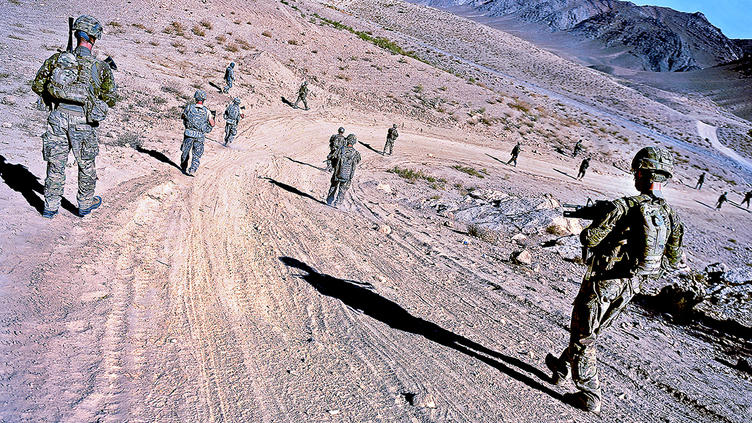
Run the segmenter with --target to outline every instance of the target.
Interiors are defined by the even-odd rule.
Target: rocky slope
[[[436,7],[469,6],[489,16],[511,16],[525,21],[543,24],[553,31],[565,31],[579,38],[585,38],[599,41],[606,47],[623,47],[638,60],[630,65],[638,69],[662,72],[671,71],[687,71],[716,65],[739,59],[743,49],[709,22],[702,13],[686,13],[667,8],[651,6],[637,6],[630,2],[607,0],[496,0],[492,1],[470,0],[422,0],[421,3]]]

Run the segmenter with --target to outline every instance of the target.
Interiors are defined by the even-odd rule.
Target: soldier
[[[302,101],[304,105],[304,110],[308,110],[307,101],[307,95],[309,91],[307,85],[307,81],[303,81],[299,89],[298,93],[298,97],[293,106],[296,109],[298,109],[298,104],[301,100]]]
[[[185,128],[184,133],[184,138],[181,148],[182,153],[181,160],[181,168],[186,175],[193,176],[199,166],[199,162],[204,150],[204,146],[205,134],[211,132],[215,124],[214,118],[210,112],[203,104],[206,99],[206,93],[202,90],[197,90],[194,95],[195,104],[188,104],[182,113],[182,117]],[[190,169],[185,170],[188,166],[189,153],[193,151]]]
[[[575,158],[583,149],[582,144],[582,140],[578,140],[574,147],[572,157]]]
[[[227,107],[223,115],[226,123],[224,145],[227,146],[233,141],[237,133],[237,126],[240,119],[244,118],[244,113],[241,112],[241,98],[235,97],[232,102]]]
[[[71,51],[57,52],[47,59],[38,71],[32,85],[32,90],[41,97],[44,104],[50,112],[47,121],[47,131],[42,135],[43,147],[43,157],[47,164],[47,174],[44,191],[45,203],[42,217],[53,218],[58,212],[64,188],[66,163],[71,149],[78,166],[78,215],[83,217],[101,205],[102,199],[94,194],[97,179],[95,165],[95,159],[99,151],[96,129],[105,117],[108,107],[113,107],[118,99],[117,89],[110,66],[93,56],[92,51],[95,42],[102,38],[103,28],[95,18],[87,15],[77,17],[73,25],[74,35],[77,41],[77,47]]]
[[[745,194],[743,201],[740,204],[740,206],[746,203],[746,208],[749,209],[750,204],[750,200],[752,200],[752,189]]]
[[[358,151],[353,147],[358,143],[355,134],[349,134],[345,141],[345,145],[338,150],[335,157],[336,160],[333,174],[331,180],[331,185],[326,202],[329,205],[336,207],[344,198],[346,192],[349,188],[357,165],[360,161],[361,157]]]
[[[392,153],[394,142],[399,136],[397,128],[397,124],[392,124],[394,125],[390,128],[388,130],[386,141],[382,154],[385,155],[391,155]]]
[[[514,167],[518,166],[517,165],[517,159],[521,151],[521,142],[517,142],[517,143],[513,148],[511,153],[511,157],[507,164],[514,162]]]
[[[331,173],[334,169],[334,163],[336,160],[336,155],[340,148],[345,145],[345,135],[344,137],[345,128],[340,127],[337,134],[335,134],[330,137],[329,144],[330,151],[328,155],[326,160],[327,166],[326,171]]]
[[[584,159],[583,159],[579,168],[579,172],[577,178],[575,179],[581,180],[585,175],[586,171],[589,167],[590,159],[592,158],[588,157]]]
[[[717,201],[716,208],[718,210],[720,210],[724,202],[728,201],[727,196],[728,192],[724,192],[718,199]]]
[[[695,189],[700,190],[705,180],[706,173],[704,172],[703,172],[698,179],[697,183],[696,184]]]
[[[601,406],[601,392],[596,364],[596,343],[603,330],[610,326],[645,282],[650,279],[656,279],[668,268],[674,268],[679,264],[684,227],[674,210],[664,200],[661,191],[661,184],[672,176],[673,159],[668,151],[657,147],[645,147],[636,154],[632,163],[635,185],[640,194],[607,202],[601,217],[595,219],[580,235],[583,246],[592,252],[587,259],[588,268],[573,306],[569,345],[558,358],[551,354],[546,355],[545,364],[553,372],[552,382],[558,386],[571,376],[578,392],[565,394],[564,399],[570,404],[587,411],[598,412]]]
[[[234,71],[235,63],[231,62],[226,69],[224,77],[226,85],[223,89],[223,93],[228,93],[230,88],[232,88],[234,80]]]

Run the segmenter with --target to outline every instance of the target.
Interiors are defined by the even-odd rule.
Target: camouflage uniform
[[[391,155],[392,153],[394,142],[399,136],[396,123],[392,128],[389,128],[386,139],[386,142],[383,150],[383,154],[387,155]]]
[[[518,142],[513,148],[512,152],[511,153],[511,157],[507,164],[514,162],[514,167],[518,166],[517,165],[517,159],[520,153],[521,149],[521,144]]]
[[[201,104],[188,104],[182,113],[182,117],[185,128],[184,133],[184,139],[181,148],[182,153],[181,158],[181,169],[188,174],[192,174],[196,172],[199,166],[199,162],[204,150],[205,134],[211,132],[212,126],[209,120],[209,110]],[[206,94],[199,90],[196,93],[197,102],[201,97],[206,98]],[[191,150],[193,152],[190,166],[187,170],[189,157]]]
[[[308,111],[307,100],[307,95],[309,91],[307,86],[307,82],[305,81],[304,81],[299,88],[298,97],[295,102],[293,106],[293,107],[297,109],[298,107],[299,102],[302,101],[304,105],[304,109]]]
[[[330,150],[326,160],[327,167],[326,170],[330,172],[334,170],[334,164],[336,160],[336,156],[341,147],[345,146],[344,128],[340,127],[337,134],[331,135],[329,142],[329,146]]]
[[[578,405],[591,411],[600,410],[601,394],[596,361],[596,343],[603,330],[610,326],[623,310],[635,294],[639,293],[643,282],[660,276],[666,267],[676,267],[680,260],[684,226],[674,211],[656,191],[638,188],[642,193],[636,196],[625,197],[609,203],[603,215],[582,231],[580,238],[583,246],[593,252],[588,260],[588,269],[583,279],[580,290],[574,301],[571,320],[569,345],[558,358],[549,354],[545,362],[553,372],[553,382],[559,384],[571,374],[573,381],[580,393],[570,395],[580,398]],[[656,229],[653,233],[643,229],[648,219]],[[661,154],[670,162],[670,155],[664,150]],[[665,172],[670,178],[670,165]]]
[[[356,167],[360,161],[361,157],[358,151],[352,146],[356,141],[355,136],[351,134],[347,138],[347,145],[339,148],[334,158],[336,162],[331,180],[331,186],[329,190],[326,203],[335,207],[342,202],[346,193],[350,186]]]
[[[582,179],[585,175],[586,171],[589,167],[590,158],[585,158],[581,163],[578,174],[577,179]]]
[[[574,147],[572,156],[573,158],[577,156],[583,149],[582,146],[582,140],[578,140]]]
[[[742,205],[746,203],[746,208],[749,209],[750,204],[750,200],[752,200],[752,190],[746,193],[744,198],[740,205]]]
[[[104,108],[114,106],[118,99],[117,88],[110,67],[93,56],[88,47],[78,46],[72,53],[78,65],[78,81],[84,81],[88,92],[80,102],[56,98],[50,92],[50,85],[53,79],[53,74],[58,66],[58,60],[73,59],[68,52],[57,52],[47,59],[38,71],[32,84],[32,90],[41,97],[50,111],[47,121],[47,131],[42,135],[43,147],[43,158],[47,163],[47,173],[44,190],[46,217],[51,217],[59,208],[64,189],[66,163],[71,150],[78,165],[78,192],[77,196],[79,211],[88,209],[93,205],[96,179],[95,159],[99,151],[96,129],[104,116],[94,118],[93,107]],[[76,28],[80,23],[98,26],[93,32],[89,27],[90,37],[101,38],[101,28],[94,18],[83,16],[76,20]]]
[[[226,122],[224,144],[226,146],[232,142],[237,134],[237,126],[241,118],[243,118],[240,107],[240,98],[235,98],[232,103],[227,106],[223,116]]]
[[[234,80],[234,70],[235,62],[231,62],[226,69],[224,78],[225,80],[226,85],[223,89],[223,93],[228,93],[230,88],[232,88]]]
[[[718,198],[716,206],[717,211],[718,210],[720,210],[723,204],[723,202],[724,204],[727,200],[728,202],[727,195],[729,193],[725,192]]]
[[[703,184],[704,184],[706,174],[707,173],[703,172],[698,179],[695,188],[696,189],[700,190],[701,189]]]

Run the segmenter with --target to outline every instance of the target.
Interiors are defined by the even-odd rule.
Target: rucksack
[[[651,198],[635,205],[636,212],[634,221],[637,238],[637,242],[634,249],[634,275],[654,276],[661,273],[661,264],[670,231],[671,219],[665,201],[660,198]]]
[[[354,165],[353,160],[353,154],[347,154],[348,150],[343,146],[339,156],[339,169],[337,175],[337,179],[343,182],[350,181]]]
[[[86,60],[82,60],[72,53],[68,52],[62,52],[58,57],[52,70],[47,86],[47,91],[54,99],[66,102],[84,105],[88,99],[92,81],[92,63]]]

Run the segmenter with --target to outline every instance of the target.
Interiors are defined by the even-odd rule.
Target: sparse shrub
[[[472,167],[459,165],[453,165],[452,168],[459,171],[467,174],[473,176],[480,178],[484,178],[484,175]]]
[[[514,102],[508,104],[509,107],[515,109],[524,113],[528,113],[530,110],[530,105],[527,103],[516,98]]]
[[[139,134],[135,132],[126,132],[119,135],[115,141],[115,145],[123,147],[130,147],[136,149],[141,148],[142,144],[141,138]]]
[[[180,22],[174,21],[166,27],[165,28],[162,32],[168,34],[179,36],[185,36],[185,27]]]
[[[152,102],[156,105],[161,105],[166,103],[167,101],[167,100],[161,97],[157,96],[152,98]]]
[[[288,40],[288,44],[297,46],[298,44],[299,46],[299,42],[298,41],[293,39],[294,40]]]
[[[413,87],[413,92],[416,93],[421,93],[423,90],[424,89],[422,85],[421,86],[420,84]]]
[[[225,46],[225,50],[229,51],[230,52],[235,52],[239,51],[239,47],[235,44],[232,43]]]
[[[271,38],[272,34],[268,31],[263,31],[261,35],[267,37]]]
[[[244,50],[249,50],[253,47],[244,39],[236,39],[235,41],[238,46]]]
[[[339,79],[347,81],[349,81],[352,79],[348,76],[343,74],[338,74],[335,76],[338,80]]]
[[[220,44],[225,42],[226,40],[226,36],[221,34],[221,35],[216,36],[215,39]]]
[[[149,43],[150,45],[155,46],[159,46],[159,42],[158,42],[155,40],[151,40]]]
[[[418,180],[424,180],[430,183],[435,184],[437,183],[442,185],[446,183],[446,180],[442,178],[438,178],[428,175],[423,172],[419,170],[412,169],[406,168],[401,168],[397,166],[393,168],[388,170],[388,172],[396,174],[401,177],[413,183]]]
[[[122,26],[122,24],[116,21],[111,21],[107,24],[115,28],[121,28]]]
[[[199,23],[202,27],[208,30],[214,29],[213,28],[213,26],[211,22],[205,19],[204,19],[199,22]]]
[[[192,29],[193,34],[197,35],[202,37],[206,35],[205,29],[202,26],[198,25],[194,25]]]

